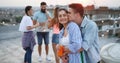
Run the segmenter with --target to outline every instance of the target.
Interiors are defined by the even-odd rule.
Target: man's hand
[[[72,52],[68,49],[69,48],[64,47],[65,54],[66,52],[67,54]]]
[[[80,52],[81,52],[85,49],[81,48],[77,51]]]
[[[41,22],[43,23],[39,23],[39,26],[45,26],[45,22]]]

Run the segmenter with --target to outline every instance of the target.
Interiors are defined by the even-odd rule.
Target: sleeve
[[[32,26],[33,24],[32,25],[32,20],[29,16],[26,20],[26,24],[25,22],[26,26]]]
[[[82,46],[84,49],[85,50],[87,51],[95,41],[95,37],[99,36],[98,35],[98,29],[96,24],[92,23],[93,24],[88,24],[87,28],[86,26],[86,31],[84,33],[86,34],[84,34]]]
[[[34,13],[33,18],[32,16],[33,20],[36,20],[36,22],[38,18],[37,13]]]
[[[81,47],[82,39],[80,30],[77,24],[72,24],[69,29],[70,39],[70,43],[68,47],[69,49],[72,53],[76,53]]]
[[[23,31],[24,24],[23,19],[24,21],[24,17],[23,16],[19,26],[19,31]]]

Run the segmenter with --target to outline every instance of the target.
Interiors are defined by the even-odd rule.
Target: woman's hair
[[[33,7],[31,6],[27,6],[26,5],[25,10],[26,15],[28,15],[28,11]]]
[[[58,11],[59,7],[56,7],[54,10],[54,16],[52,20],[51,21],[50,26],[53,26],[54,24],[58,24],[59,27],[58,15]]]
[[[61,11],[65,11],[68,15],[68,13],[67,9],[63,8],[59,8],[61,9],[58,9],[58,13],[57,14]],[[59,28],[60,30],[64,27],[63,26],[60,22],[59,24]],[[58,17],[58,16],[57,15],[57,17]]]

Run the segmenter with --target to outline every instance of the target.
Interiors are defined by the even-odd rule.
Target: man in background
[[[46,2],[41,2],[40,5],[40,10],[36,12],[35,13],[33,17],[34,23],[34,24],[38,24],[35,22],[38,22],[40,26],[35,30],[37,30],[37,34],[38,46],[39,59],[40,63],[42,60],[41,56],[42,48],[42,42],[43,40],[41,39],[44,39],[45,48],[46,52],[46,60],[49,61],[50,61],[50,59],[48,55],[49,49],[49,45],[48,47],[49,43],[49,33],[48,24],[48,20],[52,19],[50,18],[50,14],[49,13],[46,9],[47,5]]]

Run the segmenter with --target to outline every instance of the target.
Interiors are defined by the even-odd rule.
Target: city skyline
[[[95,4],[94,5],[99,7],[100,6],[114,7],[120,7],[120,3],[119,5],[120,0],[70,0],[72,1],[68,0],[1,0],[0,5],[0,7],[23,7],[27,5],[29,5],[37,7],[39,6],[40,2],[44,1],[49,5],[67,5],[71,3],[79,3],[83,4],[83,6],[91,5]]]

